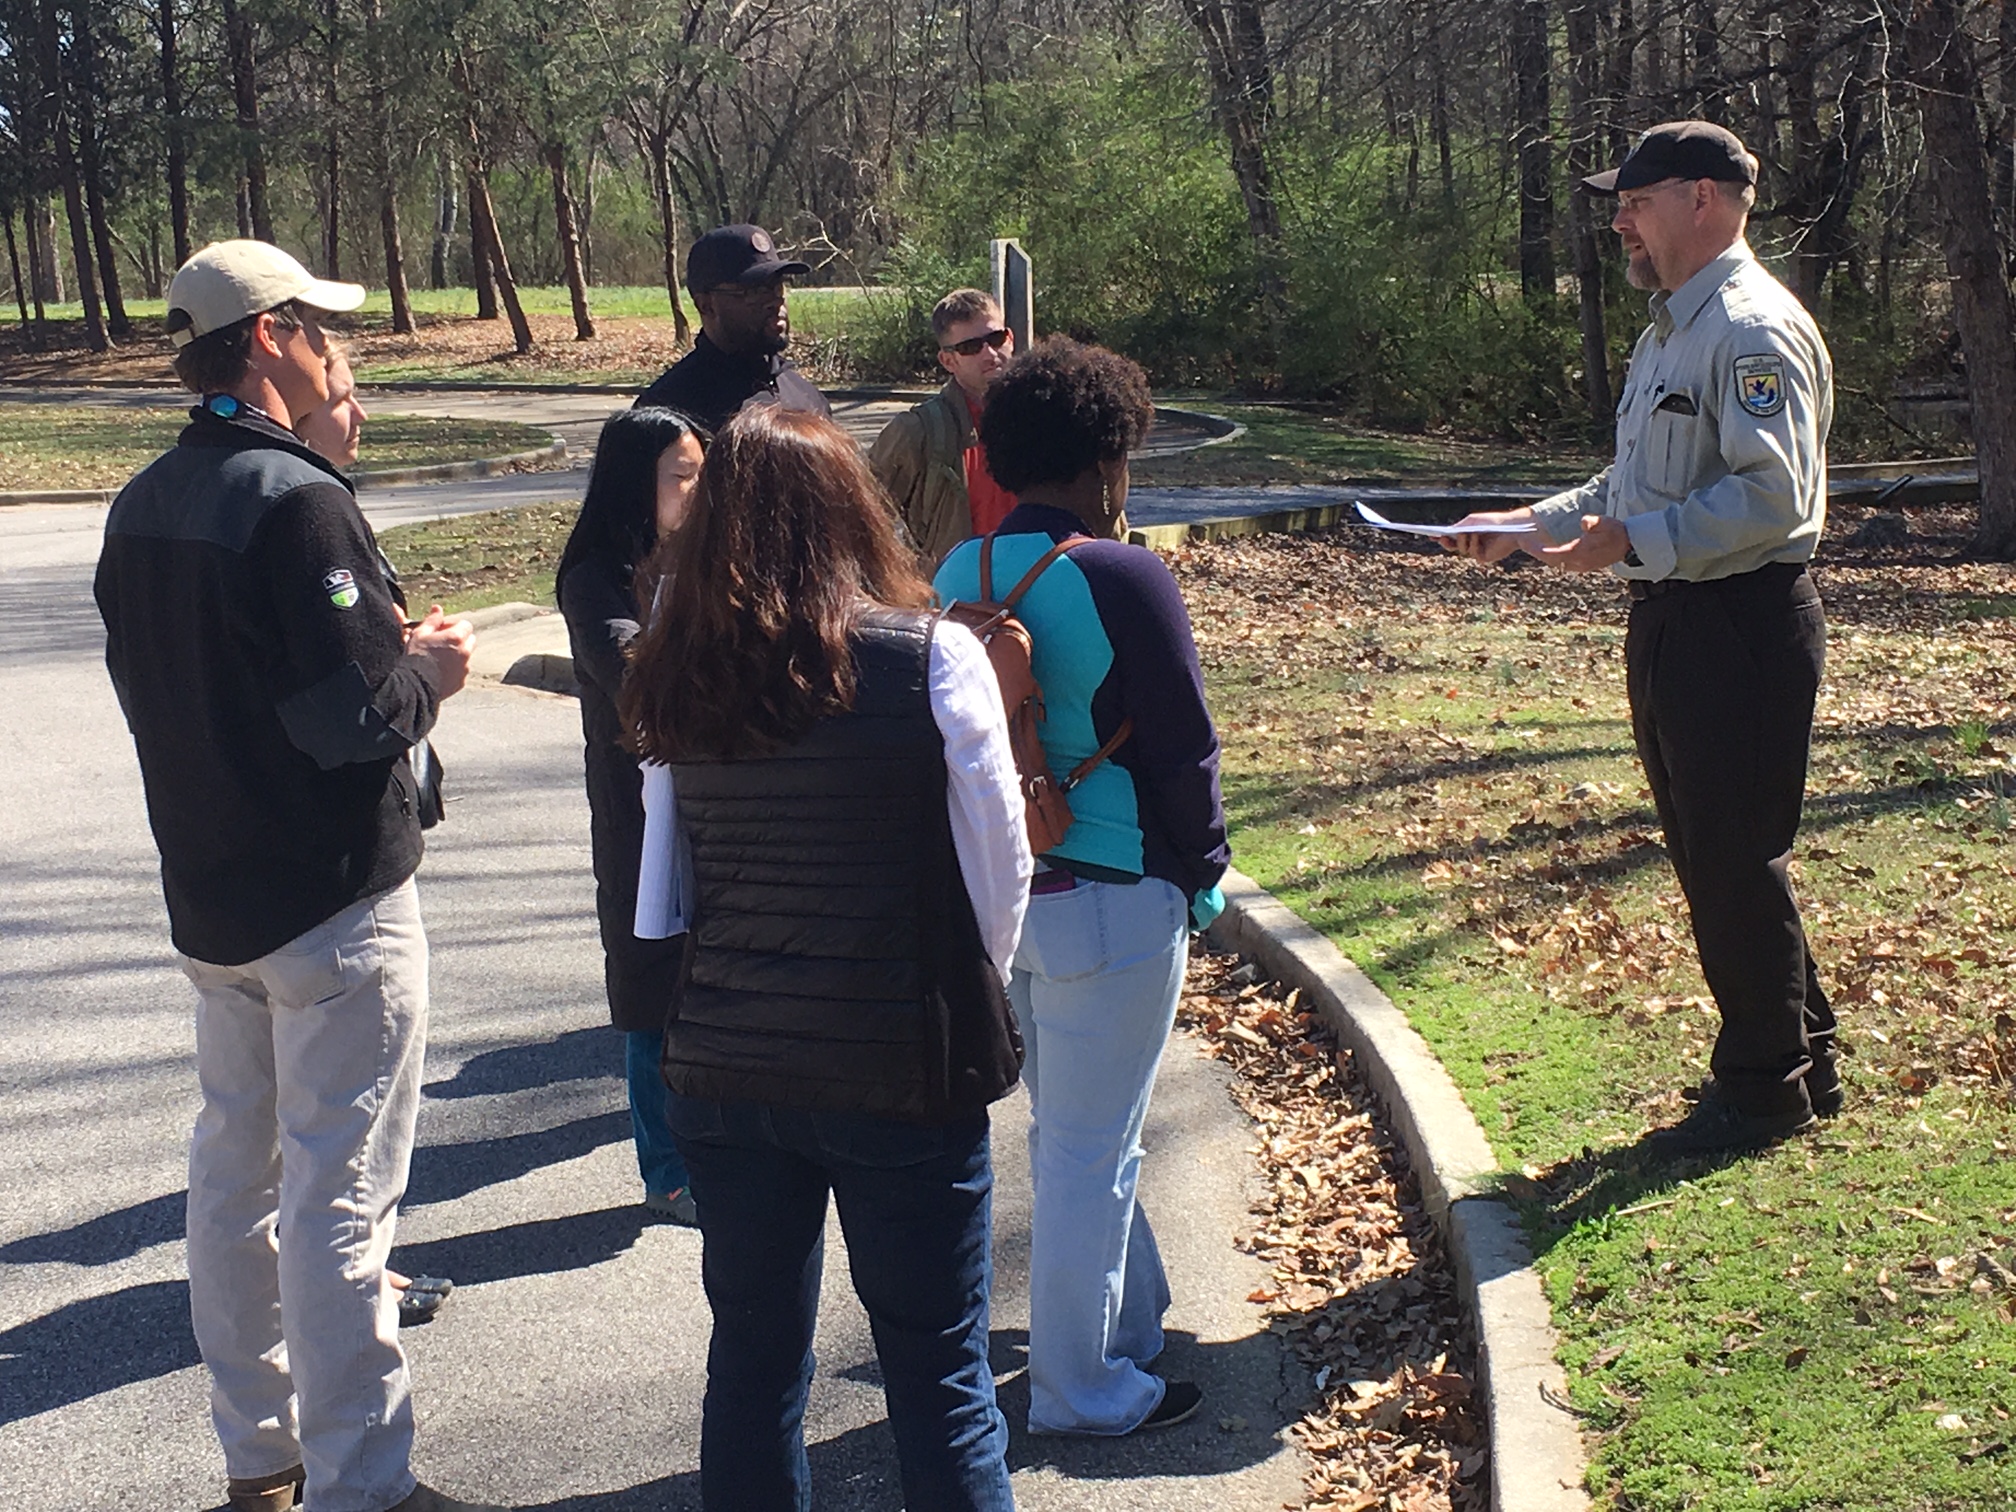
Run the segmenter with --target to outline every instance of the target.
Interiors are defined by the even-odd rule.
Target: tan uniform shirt
[[[1810,560],[1824,526],[1827,491],[1825,445],[1832,419],[1832,360],[1809,313],[1739,242],[1676,290],[1651,295],[1651,323],[1636,343],[1618,413],[1615,462],[1587,484],[1546,499],[1533,508],[1541,532],[1559,544],[1576,538],[1583,514],[1604,514],[1624,520],[1638,566],[1620,564],[1611,570],[1626,578],[1704,581],[1750,572],[1770,562]]]

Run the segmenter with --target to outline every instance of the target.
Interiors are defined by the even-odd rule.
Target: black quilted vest
[[[692,847],[698,897],[686,970],[668,1025],[663,1065],[669,1086],[684,1095],[942,1123],[979,1109],[1007,1092],[1018,1078],[1023,1048],[998,975],[986,956],[951,841],[942,739],[927,696],[931,615],[878,609],[854,635],[858,693],[852,711],[822,720],[794,746],[760,759],[682,762],[674,766],[680,818]]]

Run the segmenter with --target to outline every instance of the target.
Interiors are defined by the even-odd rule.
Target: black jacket
[[[626,668],[624,650],[638,631],[629,562],[610,552],[590,552],[568,568],[555,587],[566,623],[579,687],[598,919],[605,956],[605,983],[612,1024],[624,1032],[661,1032],[677,982],[684,939],[638,939],[633,929],[644,825],[639,761],[620,744],[621,728],[615,702]]]
[[[830,417],[830,408],[823,394],[783,355],[732,355],[717,347],[703,330],[696,340],[693,349],[652,383],[638,398],[637,405],[671,408],[691,416],[710,432],[716,432],[751,398],[762,393],[773,394],[785,408],[815,412]]]
[[[265,955],[359,900],[403,882],[419,864],[421,843],[408,750],[432,728],[440,699],[432,662],[404,651],[403,598],[343,475],[276,425],[255,415],[226,420],[198,409],[174,446],[122,489],[110,512],[94,590],[107,631],[106,661],[138,752],[175,946],[196,959],[232,966]]]
[[[771,757],[676,763],[674,773],[681,823],[692,846],[697,899],[688,969],[665,1038],[668,1085],[684,1095],[942,1123],[984,1108],[1018,1079],[1022,1045],[997,971],[987,956],[952,844],[942,739],[929,705],[929,615],[877,610],[854,638],[858,686],[853,710],[820,721],[802,740]]]

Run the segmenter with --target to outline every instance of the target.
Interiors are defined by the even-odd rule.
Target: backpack
[[[1095,753],[1078,764],[1061,782],[1053,776],[1038,733],[1045,716],[1042,691],[1033,673],[1033,642],[1028,629],[1013,611],[1037,580],[1059,558],[1092,538],[1078,535],[1053,545],[1000,600],[994,598],[991,552],[995,537],[991,533],[979,542],[979,599],[972,602],[955,601],[946,607],[945,617],[967,627],[983,644],[1002,694],[1012,753],[1025,802],[1025,821],[1032,854],[1042,856],[1062,844],[1074,820],[1067,795],[1134,733],[1130,716]]]

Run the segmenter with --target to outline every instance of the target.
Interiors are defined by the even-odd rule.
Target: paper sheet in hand
[[[1468,534],[1511,534],[1515,535],[1536,533],[1537,527],[1529,521],[1487,526],[1429,525],[1395,522],[1388,520],[1361,502],[1354,506],[1364,522],[1376,528],[1437,538],[1461,536]]]

